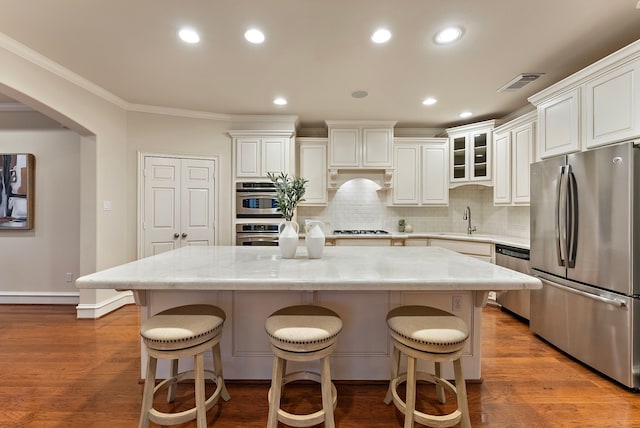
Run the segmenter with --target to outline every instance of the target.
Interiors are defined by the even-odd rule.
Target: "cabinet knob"
[[[187,233],[182,233],[181,237],[182,235],[182,238],[186,238],[187,237]]]
[[[174,238],[179,238],[180,234],[179,236],[179,233],[174,233]]]

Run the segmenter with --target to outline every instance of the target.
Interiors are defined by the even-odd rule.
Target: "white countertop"
[[[528,238],[514,237],[502,235],[488,234],[482,234],[476,233],[469,235],[465,233],[447,232],[414,232],[410,233],[392,232],[386,235],[352,235],[338,234],[340,235],[330,234],[326,235],[326,239],[409,239],[413,238],[418,239],[422,238],[441,239],[447,239],[468,241],[487,242],[495,244],[501,244],[526,249],[530,249],[530,242]]]
[[[89,289],[148,290],[318,290],[419,290],[423,291],[444,290],[503,290],[540,288],[542,283],[538,279],[438,247],[325,247],[322,259],[307,259],[305,247],[299,246],[296,259],[281,259],[279,247],[207,246],[190,246],[146,258],[76,279],[76,287]]]

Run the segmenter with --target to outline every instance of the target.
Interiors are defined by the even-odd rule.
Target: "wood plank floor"
[[[0,305],[0,427],[111,427],[136,427],[143,386],[139,382],[139,316],[137,306],[127,306],[98,320],[76,320],[73,306],[44,306]],[[486,307],[483,320],[483,384],[468,384],[471,418],[473,427],[640,427],[640,396],[604,378],[554,349],[533,335],[525,324],[494,307]],[[393,407],[381,403],[387,387],[382,383],[369,384],[337,382],[338,404],[336,419],[337,427],[402,427],[402,416]],[[228,382],[228,389],[233,399],[212,409],[208,414],[209,426],[218,428],[266,426],[268,383]],[[308,411],[316,409],[320,398],[313,386],[303,385],[287,388],[284,400],[288,410]],[[418,394],[423,410],[432,410],[427,401],[433,390],[425,386]],[[451,400],[436,410],[446,410],[455,401]],[[188,397],[190,392],[185,386],[179,398]],[[181,427],[195,427],[195,423],[188,423]]]

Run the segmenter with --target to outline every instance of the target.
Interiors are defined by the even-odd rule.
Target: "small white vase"
[[[290,259],[294,258],[298,245],[298,237],[299,225],[294,221],[285,221],[279,225],[279,233],[278,244],[280,248],[281,257],[284,259]]]
[[[307,249],[308,257],[311,259],[318,259],[322,258],[323,251],[325,244],[325,236],[323,232],[321,227],[322,223],[319,221],[311,221],[306,224],[305,243]]]

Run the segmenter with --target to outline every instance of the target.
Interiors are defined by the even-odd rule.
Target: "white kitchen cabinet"
[[[535,145],[535,126],[536,112],[532,112],[494,129],[494,205],[527,205],[530,201],[529,176],[530,164],[533,160],[533,149]]]
[[[305,138],[296,138],[298,146],[299,176],[308,180],[304,200],[299,205],[304,206],[321,205],[326,205],[328,201],[328,193],[327,188],[328,180],[327,157],[327,138]]]
[[[537,106],[539,127],[538,144],[538,150],[540,158],[544,158],[573,152],[580,151],[581,147],[580,120],[580,88],[578,87],[561,94],[560,94]]]
[[[233,137],[235,162],[235,176],[238,178],[266,178],[269,172],[278,173],[282,172],[291,173],[291,153],[290,149],[292,133],[287,131],[274,133],[273,131],[230,131],[229,134]]]
[[[584,135],[586,148],[591,148],[632,138],[640,135],[640,60],[636,60],[630,63],[614,69],[596,78],[585,83],[585,120]]]
[[[393,128],[395,122],[360,121],[356,122],[334,121],[327,121],[329,139],[328,143],[329,163],[329,169],[372,168],[376,169],[383,168],[391,168],[393,163]]]
[[[449,157],[448,140],[440,138],[395,138],[394,143],[394,154],[395,168],[392,203],[394,205],[428,206],[433,205],[441,206],[448,205],[449,195],[449,184],[448,179]]]
[[[493,185],[491,176],[492,168],[492,132],[496,121],[492,120],[446,129],[449,136],[450,156],[450,188],[465,184],[479,184],[489,186]]]
[[[494,262],[494,244],[489,241],[481,241],[459,240],[452,239],[430,238],[430,246],[439,247],[447,249],[479,259],[485,261],[492,263]]]

